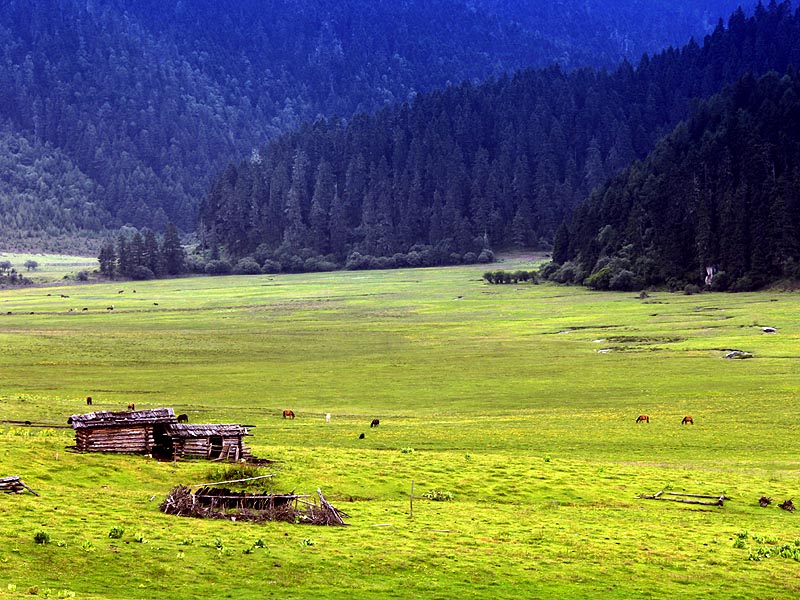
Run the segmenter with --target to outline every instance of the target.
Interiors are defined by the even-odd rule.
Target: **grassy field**
[[[74,278],[77,273],[82,270],[91,271],[99,267],[97,258],[89,257],[49,254],[0,252],[0,261],[9,261],[20,274],[32,280],[37,283],[62,281],[65,277]],[[38,266],[32,270],[27,269],[25,265],[27,261],[35,261]]]
[[[459,268],[172,280],[0,291],[0,476],[17,475],[42,495],[0,495],[0,597],[126,598],[446,598],[794,598],[800,595],[800,516],[777,508],[779,501],[800,497],[797,396],[800,385],[800,330],[797,292],[693,295],[654,293],[649,298],[546,285],[487,285],[478,266]],[[196,422],[235,422],[255,425],[250,444],[256,456],[274,459],[274,491],[322,492],[350,516],[348,528],[196,520],[164,515],[157,508],[172,486],[216,480],[221,466],[200,461],[165,463],[139,456],[81,455],[66,450],[74,441],[66,417],[86,410],[87,394],[97,409],[172,407]],[[638,499],[637,494],[661,491],[728,495],[723,508]],[[732,348],[752,352],[752,360],[724,360]],[[422,496],[434,490],[453,494],[450,501],[433,501]],[[757,503],[762,494],[775,499],[767,509]],[[295,421],[280,418],[284,408],[294,409]],[[650,415],[650,424],[635,424],[638,414]],[[777,326],[777,334],[763,334],[761,326]],[[112,528],[125,530],[121,538],[108,537]],[[414,484],[413,520],[409,513],[412,480]],[[695,426],[679,423],[692,414]]]

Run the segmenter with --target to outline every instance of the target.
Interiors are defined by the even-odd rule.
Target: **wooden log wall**
[[[78,450],[88,452],[144,453],[150,453],[154,445],[153,426],[134,427],[85,428],[76,430],[76,445]]]

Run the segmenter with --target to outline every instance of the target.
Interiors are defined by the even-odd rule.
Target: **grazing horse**
[[[93,401],[91,396],[87,396],[86,400],[86,404],[90,406],[91,406]]]
[[[326,413],[325,419],[326,421],[326,423],[330,423],[331,419],[331,415],[330,413]]]
[[[695,424],[693,423],[693,419],[692,417],[687,415],[683,418],[681,423],[682,425],[689,424]]]
[[[288,409],[283,411],[283,417],[284,419],[289,418],[294,419],[295,417],[295,413],[291,410]]]
[[[375,418],[377,419],[373,419],[370,426],[372,428],[377,427],[381,424],[380,423],[379,419]]]
[[[641,422],[645,422],[649,423],[650,420],[648,415],[646,415],[642,414],[637,417],[636,422],[637,423]]]
[[[177,416],[177,422],[180,423],[188,423],[188,415],[186,414],[181,414]]]
[[[129,411],[131,411],[135,410],[135,404],[133,403],[129,403],[128,408]]]
[[[359,439],[365,439],[365,435],[366,434],[362,433],[359,435]]]

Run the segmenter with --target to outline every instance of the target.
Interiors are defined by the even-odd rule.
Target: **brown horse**
[[[689,424],[695,424],[693,423],[693,419],[692,417],[687,415],[683,418],[681,423],[682,425]]]
[[[377,427],[381,424],[380,423],[379,419],[375,418],[377,419],[373,419],[370,426],[372,428]]]
[[[177,416],[177,422],[180,423],[188,423],[188,415],[186,414],[181,414]]]
[[[643,422],[643,421],[649,423],[650,419],[648,415],[647,415],[642,414],[637,417],[636,422],[636,423]]]
[[[91,396],[87,396],[86,400],[86,404],[90,406],[91,406],[93,401]]]
[[[288,409],[283,411],[283,417],[284,419],[289,418],[294,419],[295,417],[295,413],[291,410]]]
[[[129,403],[128,408],[129,411],[134,411],[135,409],[135,404],[133,403]]]

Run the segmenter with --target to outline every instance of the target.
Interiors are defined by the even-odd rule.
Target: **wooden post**
[[[413,520],[413,509],[414,489],[414,480],[412,480],[411,484],[410,505],[410,519]]]

